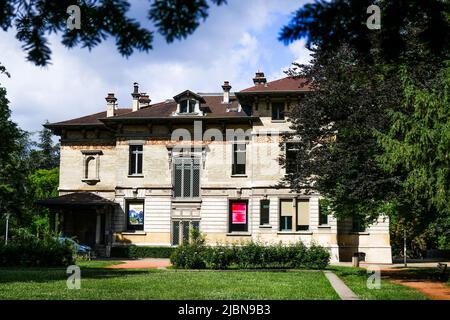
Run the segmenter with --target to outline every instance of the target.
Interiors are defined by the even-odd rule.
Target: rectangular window
[[[180,103],[180,113],[194,113],[195,110],[196,100],[182,100]]]
[[[292,231],[292,224],[293,220],[294,212],[293,202],[292,199],[280,199],[280,231]]]
[[[130,230],[143,230],[144,228],[144,201],[134,201],[134,200],[127,203],[127,229]]]
[[[324,199],[320,199],[319,202],[319,225],[328,225],[328,213],[329,215],[328,201]]]
[[[233,146],[233,154],[232,173],[233,175],[240,174],[245,174],[246,172],[246,143],[234,143]]]
[[[307,199],[300,199],[298,200],[297,201],[297,208],[296,225],[297,223],[296,230],[299,231],[304,230],[308,230],[309,228],[309,215],[310,217],[309,210],[309,200]]]
[[[200,170],[200,160],[196,158],[176,158],[174,162],[173,182],[174,188],[174,197],[179,198],[194,198],[199,197]]]
[[[270,200],[265,199],[260,201],[260,225],[268,225],[269,223],[269,217],[270,209],[269,211],[270,205]]]
[[[143,162],[143,145],[130,145],[129,150],[129,175],[135,175],[142,174]]]
[[[229,202],[229,232],[248,232],[248,200],[233,200]]]
[[[190,242],[191,232],[192,229],[199,229],[199,221],[185,220],[176,220],[172,221],[172,245],[178,245],[182,243],[185,244]]]
[[[180,102],[180,113],[187,113],[188,107],[188,100],[184,100]]]
[[[288,174],[293,174],[297,172],[298,172],[298,167],[297,152],[299,151],[299,147],[297,143],[291,142],[287,142],[285,146],[286,154],[286,160],[285,167],[287,175]]]
[[[365,232],[365,227],[363,219],[360,217],[353,217],[352,220],[352,231],[355,232]]]
[[[273,103],[272,104],[272,120],[284,120],[285,118],[284,111],[285,113],[285,108],[284,103],[275,102]]]

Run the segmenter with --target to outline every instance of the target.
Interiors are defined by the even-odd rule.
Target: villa
[[[53,227],[68,236],[76,237],[80,243],[94,246],[100,254],[109,256],[112,246],[176,246],[189,240],[191,229],[197,228],[205,234],[207,242],[211,244],[253,240],[265,243],[288,243],[301,241],[308,245],[313,242],[329,248],[333,261],[349,261],[355,252],[363,252],[367,262],[392,263],[388,217],[380,217],[377,222],[364,230],[358,222],[351,219],[339,220],[319,210],[320,194],[296,193],[280,184],[282,178],[293,170],[291,153],[295,148],[295,141],[283,144],[281,133],[289,131],[289,112],[310,91],[302,79],[286,78],[268,82],[262,72],[256,72],[252,87],[233,93],[229,81],[224,82],[219,93],[198,93],[186,90],[162,102],[152,103],[149,95],[139,91],[139,85],[134,83],[130,108],[119,108],[115,95],[108,92],[105,105],[100,112],[79,118],[45,125],[55,134],[61,136],[59,197],[43,200],[41,204],[51,209]],[[281,166],[279,157],[286,154],[287,166]]]

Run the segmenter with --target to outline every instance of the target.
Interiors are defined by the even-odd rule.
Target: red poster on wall
[[[246,217],[247,203],[243,202],[238,202],[236,203],[232,203],[232,224],[246,224]]]

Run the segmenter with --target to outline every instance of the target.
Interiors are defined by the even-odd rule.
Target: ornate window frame
[[[99,172],[100,166],[100,155],[103,155],[103,152],[100,150],[81,150],[82,156],[83,154],[82,177],[82,182],[86,183],[90,185],[94,185],[100,182]],[[89,172],[89,162],[91,161],[95,161],[95,171],[93,175]]]

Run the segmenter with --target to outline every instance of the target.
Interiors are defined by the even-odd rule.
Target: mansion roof
[[[264,84],[257,84],[251,87],[241,90],[240,93],[259,93],[280,92],[305,91],[309,91],[309,87],[306,83],[304,79],[300,78],[285,77],[285,78],[280,79],[268,82]]]
[[[138,93],[137,83],[135,83],[135,92],[132,93],[133,99],[137,96],[145,97],[149,104],[144,104],[136,109],[130,108],[119,108],[115,106],[113,112],[108,115],[107,111],[100,112],[85,116],[69,120],[48,124],[44,126],[51,129],[70,127],[87,127],[91,126],[96,127],[115,122],[143,120],[159,119],[190,120],[198,118],[204,119],[241,120],[245,121],[255,118],[245,112],[241,104],[247,103],[256,95],[261,95],[266,96],[273,94],[299,94],[310,89],[305,83],[304,79],[287,77],[273,81],[267,82],[262,72],[259,72],[254,80],[255,85],[235,93],[235,94],[230,93],[231,86],[226,81],[224,89],[224,94],[218,93],[213,94],[195,93],[187,90],[163,102],[151,104],[148,95]],[[197,99],[199,106],[199,113],[185,114],[177,113],[179,102],[183,95],[187,95],[187,97]],[[108,94],[107,101],[111,101],[115,105],[115,101],[114,94]],[[227,100],[225,101],[225,93],[228,93]]]

